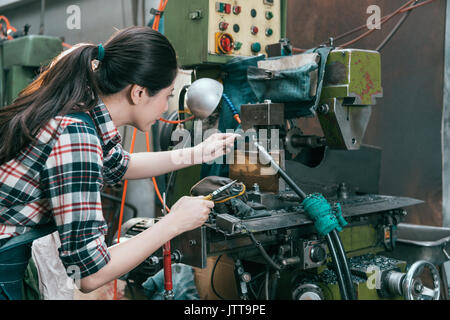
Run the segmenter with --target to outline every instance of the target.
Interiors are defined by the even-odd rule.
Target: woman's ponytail
[[[3,142],[0,146],[0,164],[4,163],[17,156],[19,152],[31,143],[35,143],[37,134],[54,116],[63,116],[71,113],[88,111],[95,107],[99,100],[99,95],[108,95],[117,93],[131,84],[135,84],[145,87],[151,96],[172,84],[178,72],[177,58],[174,49],[165,36],[148,27],[131,27],[115,33],[104,45],[80,44],[62,53],[26,88],[22,91],[17,99],[10,105],[0,110],[0,138]]]
[[[92,60],[98,55],[98,48],[94,45],[79,45],[66,52],[62,53],[52,61],[49,67],[42,71],[35,81],[34,81],[20,93],[18,98],[10,105],[0,110],[0,136],[2,140],[0,147],[0,163],[4,163],[12,159],[27,145],[36,141],[36,136],[40,129],[56,116],[68,114],[74,112],[82,112],[92,109],[98,101],[98,86],[91,65]]]

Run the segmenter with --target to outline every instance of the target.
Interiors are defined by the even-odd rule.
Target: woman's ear
[[[132,103],[132,104],[136,105],[139,104],[144,97],[145,91],[146,89],[143,87],[135,84],[131,85],[131,86],[129,94],[130,94],[130,99]]]

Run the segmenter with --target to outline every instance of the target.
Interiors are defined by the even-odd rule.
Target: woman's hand
[[[181,198],[172,206],[171,211],[165,218],[170,219],[174,225],[175,224],[177,230],[177,234],[180,234],[190,230],[192,230],[201,226],[205,223],[208,218],[209,214],[211,210],[214,206],[214,202],[206,200],[205,201],[203,196],[197,197],[189,197],[185,196]]]
[[[228,153],[233,149],[235,139],[240,136],[239,134],[229,133],[217,133],[212,135],[203,142],[194,147],[194,163],[202,163],[211,161]]]
[[[182,197],[173,205],[170,213],[169,213],[151,227],[132,238],[127,241],[121,242],[108,248],[112,260],[95,273],[81,279],[81,290],[86,293],[96,289],[112,280],[120,277],[124,274],[135,268],[159,248],[172,239],[182,233],[200,227],[207,220],[211,209],[214,207],[214,202],[202,199],[205,197]]]

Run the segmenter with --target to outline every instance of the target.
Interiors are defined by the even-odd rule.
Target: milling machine
[[[214,208],[206,225],[184,234],[171,241],[173,261],[199,268],[206,268],[208,258],[226,254],[234,260],[236,285],[240,299],[342,299],[336,270],[332,267],[330,251],[326,239],[318,234],[313,221],[305,212],[301,204],[301,199],[285,182],[269,163],[264,162],[258,149],[252,147],[251,139],[256,139],[276,160],[278,164],[306,194],[322,193],[332,205],[339,203],[348,225],[339,232],[351,272],[353,285],[358,299],[402,298],[411,299],[437,299],[440,294],[440,280],[434,264],[420,260],[411,265],[383,254],[396,248],[397,226],[405,216],[407,207],[421,203],[415,199],[382,195],[378,192],[381,152],[379,148],[361,144],[375,99],[382,96],[379,52],[352,49],[338,50],[330,51],[325,66],[325,77],[317,103],[300,112],[309,118],[318,117],[324,136],[305,134],[296,121],[299,113],[292,109],[292,103],[273,102],[268,83],[264,84],[264,102],[240,105],[240,113],[242,138],[232,156],[228,156],[229,177],[246,185],[246,206],[251,208],[252,214],[245,216],[235,210],[224,211]],[[285,64],[290,65],[296,56],[270,60],[270,80]],[[133,230],[139,225],[144,228],[155,221],[137,219],[124,229]],[[161,261],[157,253],[146,261],[148,268],[157,268]],[[263,59],[257,70],[248,70],[249,74],[268,73],[267,65]],[[432,282],[424,286],[421,279],[425,273]],[[278,91],[276,99],[285,96]]]
[[[301,197],[289,186],[293,183],[307,194],[321,193],[335,209],[338,203],[348,224],[338,234],[351,277],[351,283],[357,299],[439,299],[442,283],[435,267],[430,261],[396,259],[396,254],[387,258],[387,253],[395,251],[397,244],[397,230],[406,214],[406,208],[423,202],[416,199],[379,194],[381,148],[362,144],[376,98],[382,97],[380,53],[375,51],[321,47],[292,56],[292,47],[286,37],[287,1],[196,0],[187,2],[169,2],[165,15],[165,32],[178,53],[182,68],[193,69],[194,81],[187,91],[186,104],[190,111],[205,123],[222,131],[240,132],[242,136],[232,154],[227,156],[224,163],[200,170],[189,169],[165,179],[173,201],[183,194],[189,194],[191,186],[204,177],[221,176],[244,183],[247,191],[243,200],[246,215],[235,206],[216,206],[204,226],[181,235],[171,241],[172,260],[200,269],[207,268],[209,259],[227,255],[234,263],[234,279],[240,299],[287,299],[302,300],[343,299],[341,273],[334,260],[334,253],[326,238],[318,233],[314,222],[305,212]],[[213,113],[198,112],[196,103],[188,103],[189,94],[207,95],[209,89],[193,90],[202,78],[216,78],[224,84],[222,106]],[[134,271],[134,277],[143,279],[161,269],[163,255],[159,250]],[[138,218],[128,221],[122,228],[123,237],[128,238],[151,226],[157,219]],[[182,128],[165,124],[158,132],[160,150],[169,150],[173,131],[180,129],[195,130],[195,124],[185,123]],[[253,141],[264,147],[276,162],[276,167],[263,156]],[[320,133],[315,132],[302,120],[314,120],[320,124]],[[174,120],[183,116],[176,111],[167,118]],[[184,107],[185,98],[180,96],[180,110]],[[214,268],[207,286],[214,282]],[[233,122],[236,117],[241,120],[239,126]],[[276,170],[277,166],[285,173],[284,177]]]

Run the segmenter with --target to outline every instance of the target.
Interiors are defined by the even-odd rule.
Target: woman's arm
[[[183,197],[172,206],[172,211],[158,222],[145,231],[134,237],[124,242],[108,248],[111,259],[105,266],[95,273],[81,279],[80,284],[82,293],[87,293],[94,290],[111,281],[120,277],[136,267],[169,240],[186,231],[194,229],[201,226],[207,219],[211,208],[215,205],[213,202],[204,200],[200,197]]]
[[[128,168],[123,178],[124,180],[142,179],[154,177],[173,171],[179,170],[193,165],[211,161],[231,151],[237,134],[223,133],[219,133],[213,135],[200,144],[195,147],[161,152],[146,152],[131,154]]]

